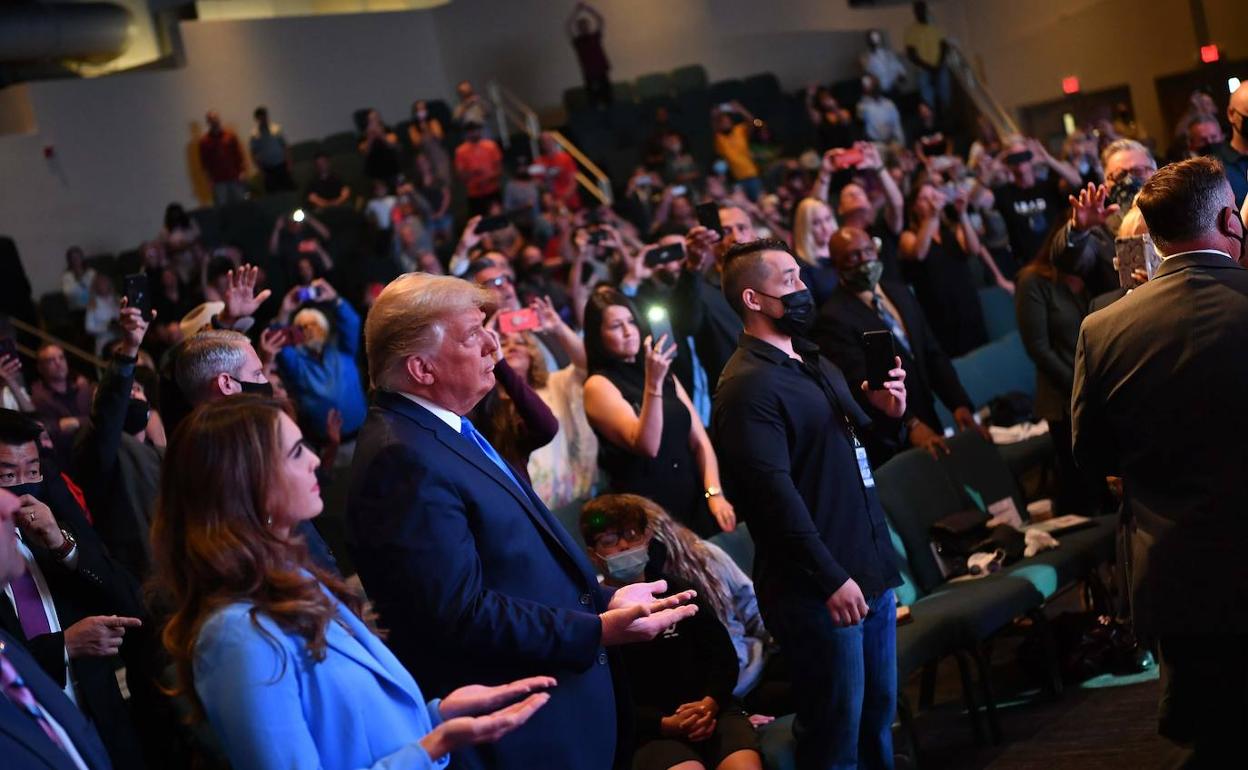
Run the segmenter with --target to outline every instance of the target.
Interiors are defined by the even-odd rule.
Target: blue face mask
[[[626,584],[638,581],[643,577],[649,559],[648,546],[643,544],[633,548],[604,557],[607,575],[615,583]]]

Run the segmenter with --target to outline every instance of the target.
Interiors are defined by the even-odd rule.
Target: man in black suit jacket
[[[0,752],[4,766],[28,770],[109,770],[112,766],[95,730],[33,658],[13,636],[0,630],[0,704]],[[20,502],[14,495],[0,489],[0,589],[21,575],[25,568],[24,560],[17,549],[15,516],[19,515]],[[19,691],[6,673],[10,668],[21,680],[20,697],[29,696],[35,703],[35,715],[25,703],[18,704]],[[70,745],[66,748],[60,747],[45,733],[44,724]]]
[[[1084,320],[1078,342],[1072,408],[1074,455],[1088,473],[1123,477],[1124,519],[1132,540],[1130,572],[1133,622],[1141,635],[1157,641],[1164,685],[1158,731],[1192,752],[1197,766],[1222,767],[1241,751],[1243,727],[1248,724],[1248,462],[1242,439],[1248,432],[1248,409],[1240,397],[1248,388],[1248,272],[1239,266],[1245,230],[1219,162],[1199,157],[1162,168],[1145,185],[1137,201],[1164,261],[1153,280]]]
[[[72,691],[83,714],[100,728],[110,755],[117,767],[138,768],[144,765],[129,708],[121,695],[115,673],[116,658],[128,629],[138,629],[145,614],[136,584],[125,569],[110,557],[56,471],[38,450],[39,425],[22,414],[0,409],[0,486],[18,497],[20,507],[17,524],[22,542],[35,560],[32,575],[42,606],[25,606],[38,620],[25,616],[14,585],[13,598],[0,597],[0,627],[21,643],[55,683],[65,689],[72,673]],[[27,633],[25,629],[43,621],[44,633]]]
[[[620,732],[616,721],[630,712],[620,706],[611,645],[648,639],[695,611],[684,594],[656,601],[652,594],[667,587],[657,583],[631,585],[608,596],[599,586],[588,559],[524,480],[516,476],[465,416],[496,383],[492,368],[501,361],[497,335],[482,326],[490,293],[457,278],[410,273],[383,289],[369,315],[364,333],[372,381],[377,393],[354,454],[348,504],[349,539],[363,584],[390,633],[387,641],[424,690],[439,696],[470,682],[500,683],[539,673],[557,677],[559,683],[548,703],[521,728],[498,742],[454,757],[457,768],[608,768],[615,761]]]
[[[841,281],[821,309],[810,338],[818,344],[822,353],[841,369],[849,383],[867,380],[863,333],[888,330],[894,334],[894,345],[907,373],[907,409],[903,417],[905,442],[937,455],[948,452],[935,403],[936,396],[952,411],[958,429],[986,432],[973,419],[973,405],[951,363],[928,326],[920,305],[904,284],[881,280],[883,269],[873,239],[861,229],[846,226],[835,233],[829,243],[830,255]],[[906,447],[899,440],[886,443],[876,442],[870,446],[873,464],[878,465]],[[874,419],[888,420],[869,404],[864,392],[855,390],[855,396]],[[900,432],[885,433],[900,438]]]

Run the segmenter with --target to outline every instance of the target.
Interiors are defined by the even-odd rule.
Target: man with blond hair
[[[365,344],[375,397],[355,449],[348,503],[348,536],[363,584],[390,634],[387,642],[425,690],[439,697],[470,682],[506,681],[545,673],[559,680],[549,702],[525,726],[496,743],[454,756],[456,768],[611,768],[622,740],[616,721],[627,723],[628,706],[617,701],[612,645],[647,640],[694,612],[686,594],[655,600],[667,587],[662,582],[627,586],[609,596],[600,586],[586,557],[524,479],[517,477],[466,416],[493,387],[500,357],[498,336],[484,325],[491,293],[458,278],[415,273],[399,276],[380,293],[365,323]]]

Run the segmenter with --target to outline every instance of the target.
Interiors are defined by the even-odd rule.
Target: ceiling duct
[[[132,18],[128,10],[115,4],[102,2],[52,4],[36,3],[0,3],[0,64],[60,60],[76,60],[94,62],[108,61],[123,53],[129,45]]]

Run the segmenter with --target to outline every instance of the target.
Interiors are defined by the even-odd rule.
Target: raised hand
[[[1086,188],[1080,190],[1078,196],[1069,196],[1069,201],[1071,208],[1071,223],[1075,229],[1082,232],[1104,224],[1108,218],[1119,210],[1118,204],[1105,205],[1108,195],[1108,188],[1103,184],[1099,186],[1089,183]]]
[[[227,273],[227,284],[223,297],[225,307],[220,316],[221,322],[230,325],[237,319],[252,316],[259,307],[273,293],[268,288],[256,295],[255,290],[261,269],[253,265],[244,265],[239,268],[231,270]]]
[[[642,347],[645,357],[644,367],[646,392],[652,395],[662,396],[663,384],[677,349],[674,344],[670,345],[666,332],[652,345],[652,337],[648,335],[642,343]]]
[[[7,355],[0,358],[0,379],[2,379],[16,391],[22,382],[22,369],[20,359],[15,355]]]
[[[128,306],[127,298],[123,297],[118,321],[122,331],[121,353],[130,358],[136,358],[149,325],[149,320],[144,318],[143,311],[139,308],[133,308]],[[151,320],[155,320],[156,310],[151,310]]]
[[[708,267],[715,259],[715,248],[721,239],[718,232],[700,225],[691,229],[686,235],[685,245],[686,257],[685,268],[692,272],[700,272]]]

